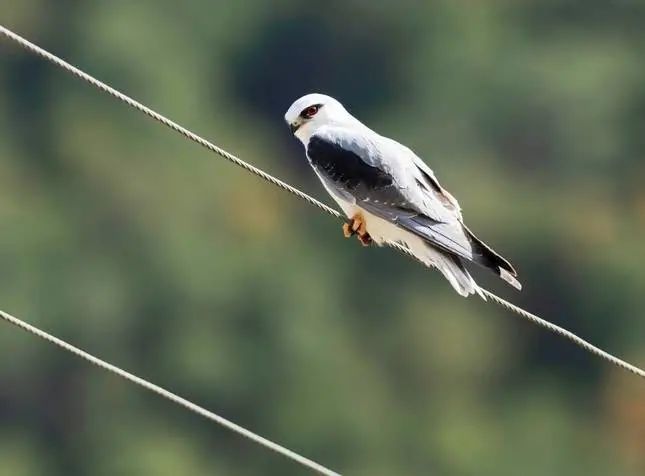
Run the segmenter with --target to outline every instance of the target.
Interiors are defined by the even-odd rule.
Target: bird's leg
[[[371,238],[367,232],[366,227],[366,223],[364,219],[360,213],[356,213],[347,223],[343,224],[343,232],[344,236],[348,238],[356,234],[358,239],[363,246],[369,246],[372,242]]]

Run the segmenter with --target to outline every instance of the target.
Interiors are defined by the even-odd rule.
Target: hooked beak
[[[302,123],[296,122],[290,124],[289,125],[291,132],[295,134],[296,131],[301,127]]]

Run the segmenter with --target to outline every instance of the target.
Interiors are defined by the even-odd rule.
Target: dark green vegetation
[[[457,296],[441,276],[390,250],[365,249],[342,238],[339,223],[234,167],[5,41],[0,42],[0,307],[348,475],[562,475],[633,476],[645,474],[643,383],[497,307]],[[329,202],[281,118],[292,100],[312,90],[332,94],[372,127],[409,145],[430,163],[445,187],[459,198],[469,225],[517,267],[525,290],[519,295],[482,271],[480,282],[632,362],[645,364],[645,190],[645,4],[636,1],[486,2],[432,2],[433,6],[403,8],[400,3],[342,2],[322,7],[310,2],[113,1],[23,0],[0,4],[0,22],[238,154]],[[0,476],[61,475],[297,475],[302,469],[8,326],[0,324]]]

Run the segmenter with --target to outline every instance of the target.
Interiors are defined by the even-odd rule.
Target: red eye
[[[319,105],[314,105],[308,107],[302,111],[301,116],[308,119],[312,118],[315,114],[319,111],[320,107]]]

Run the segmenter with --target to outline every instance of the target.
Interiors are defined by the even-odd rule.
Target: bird
[[[409,148],[392,139],[378,134],[349,113],[339,101],[328,95],[314,93],[298,98],[289,108],[284,117],[293,134],[304,146],[307,160],[327,191],[338,204],[348,219],[343,225],[343,233],[346,238],[356,235],[362,245],[398,243],[425,265],[439,270],[458,294],[465,297],[475,294],[487,298],[466,268],[466,263],[474,263],[493,272],[506,282],[518,290],[522,288],[514,268],[509,262],[473,234],[465,224],[459,203],[438,181],[432,169]]]

